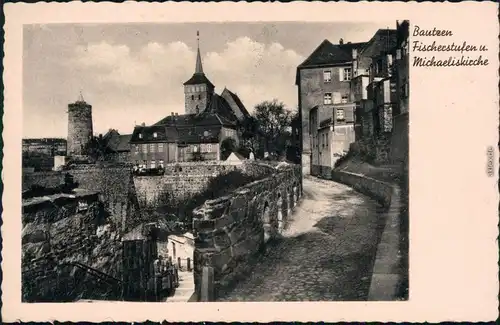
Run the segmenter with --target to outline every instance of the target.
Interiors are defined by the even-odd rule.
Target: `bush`
[[[215,199],[229,194],[238,188],[239,188],[254,181],[267,177],[265,175],[261,176],[250,176],[241,172],[240,170],[234,170],[226,174],[220,175],[214,178],[210,179],[204,191],[194,196],[189,199],[159,208],[165,216],[167,213],[177,215],[180,221],[190,229],[192,226],[192,213],[194,209],[202,205],[207,200]]]

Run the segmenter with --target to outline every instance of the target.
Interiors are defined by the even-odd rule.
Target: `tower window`
[[[201,95],[198,95],[198,100],[201,100]]]
[[[200,106],[196,105],[196,113],[199,113],[199,107]]]
[[[191,95],[191,100],[194,100],[194,95]]]

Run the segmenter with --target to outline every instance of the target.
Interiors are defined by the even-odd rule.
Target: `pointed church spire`
[[[197,54],[196,63],[195,74],[202,74],[204,73],[203,70],[201,59],[199,41],[199,31],[197,31]]]

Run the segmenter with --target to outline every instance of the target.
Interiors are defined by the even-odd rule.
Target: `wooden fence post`
[[[200,301],[203,302],[210,302],[215,300],[214,287],[214,271],[213,267],[203,267],[202,271],[201,290]]]

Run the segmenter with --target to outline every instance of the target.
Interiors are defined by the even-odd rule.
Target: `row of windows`
[[[198,92],[205,91],[206,89],[206,85],[198,85],[194,86],[187,86],[186,89],[187,92]]]
[[[349,95],[347,94],[342,94],[338,92],[333,92],[335,93],[327,92],[329,93],[324,93],[324,104],[326,105],[337,104],[341,104],[348,103],[349,101]]]
[[[164,160],[159,160],[157,165],[155,160],[151,160],[148,166],[148,161],[146,160],[141,161],[143,162],[137,161],[135,162],[137,166],[139,166],[145,168],[151,168],[164,167]]]
[[[191,100],[194,100],[195,98],[195,96],[193,95],[191,95]],[[201,95],[198,95],[198,100],[201,100]]]
[[[152,143],[150,144],[143,144],[135,145],[135,153],[139,153],[140,152],[144,153],[151,152],[151,153],[158,152],[164,152],[164,144],[162,143]]]
[[[205,153],[214,152],[214,148],[215,149],[212,144],[199,144],[201,145],[197,145],[189,146],[185,149],[187,153],[194,153],[198,152]]]
[[[349,66],[345,68],[339,68],[339,81],[350,81],[352,78],[352,70]],[[332,80],[332,70],[324,70],[323,73],[323,77],[324,83],[330,83]]]

